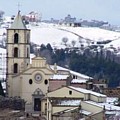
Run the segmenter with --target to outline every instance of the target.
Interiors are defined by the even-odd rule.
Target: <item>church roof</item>
[[[18,14],[15,19],[13,23],[10,28],[11,29],[27,29],[24,23],[20,14],[20,10],[18,13]]]
[[[46,58],[38,56],[36,58],[36,56],[31,59],[33,60],[46,60]]]

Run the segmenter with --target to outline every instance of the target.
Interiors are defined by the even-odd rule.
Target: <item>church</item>
[[[32,64],[30,64],[30,30],[26,28],[26,27],[23,22],[21,16],[19,11],[18,14],[15,19],[13,23],[9,29],[7,29],[7,92],[9,93],[7,93],[9,97],[19,96],[27,101],[27,103],[32,104],[33,110],[40,111],[41,111],[42,108],[38,106],[41,106],[41,102],[40,102],[46,94],[48,90],[49,83],[48,79],[55,73],[46,62],[46,59],[41,57],[36,57],[32,59]]]
[[[83,75],[80,74],[58,66],[55,64],[56,65],[51,65],[47,64],[46,59],[42,57],[38,56],[32,58],[32,63],[30,63],[30,29],[27,28],[24,23],[21,15],[19,11],[15,19],[10,28],[7,29],[7,70],[6,74],[7,88],[7,94],[9,97],[13,97],[18,96],[26,101],[25,111],[30,112],[34,112],[39,113],[39,114],[44,116],[48,120],[57,120],[56,114],[57,115],[59,116],[60,112],[67,110],[72,111],[68,118],[64,116],[66,120],[69,120],[72,115],[73,111],[77,106],[77,109],[80,105],[80,101],[89,100],[91,100],[97,102],[105,102],[106,100],[106,96],[99,93],[98,94],[94,92],[86,91],[85,89],[82,89],[76,90],[76,86],[80,88],[84,85],[84,87],[82,88],[86,88],[88,89],[92,86],[92,82],[90,81],[90,77]],[[96,106],[94,112],[93,109],[94,105],[90,105],[90,107],[88,110],[88,103],[84,102],[82,106],[86,111],[90,111],[93,113],[97,111],[101,116],[101,111],[103,111],[103,107],[100,107],[102,108]],[[61,106],[61,104],[57,105],[63,101],[73,102],[75,105],[71,106],[71,104],[68,106]],[[77,105],[74,101],[78,101]],[[71,87],[70,88],[71,82],[73,87]],[[62,115],[61,120],[63,117]],[[79,78],[79,83],[78,81]],[[98,119],[101,120],[103,119]]]

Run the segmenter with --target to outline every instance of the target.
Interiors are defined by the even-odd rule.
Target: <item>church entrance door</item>
[[[34,98],[34,111],[41,111],[41,102],[40,98]]]
[[[44,95],[41,89],[39,88],[38,87],[32,95],[32,99],[33,103],[32,107],[34,110],[34,111],[38,112],[36,111],[41,111],[42,109],[41,110],[42,103],[42,99],[44,96]]]

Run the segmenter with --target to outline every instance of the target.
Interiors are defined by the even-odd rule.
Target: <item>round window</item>
[[[37,73],[34,78],[35,78],[35,80],[39,82],[40,80],[41,82],[42,78],[41,74]]]

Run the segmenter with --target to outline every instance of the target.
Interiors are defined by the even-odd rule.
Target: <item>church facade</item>
[[[41,57],[36,57],[32,59],[32,64],[30,64],[30,31],[31,30],[27,29],[22,20],[22,18],[19,12],[15,19],[12,25],[11,24],[11,28],[7,29],[7,75],[6,73],[7,79],[7,93],[9,97],[13,97],[18,96],[25,100],[27,103],[28,104],[32,107],[31,110],[36,111],[40,111],[44,112],[46,104],[42,104],[42,100],[44,102],[43,97],[44,99],[46,95],[48,90],[49,83],[49,79],[54,73],[54,72],[46,62],[46,59]]]

